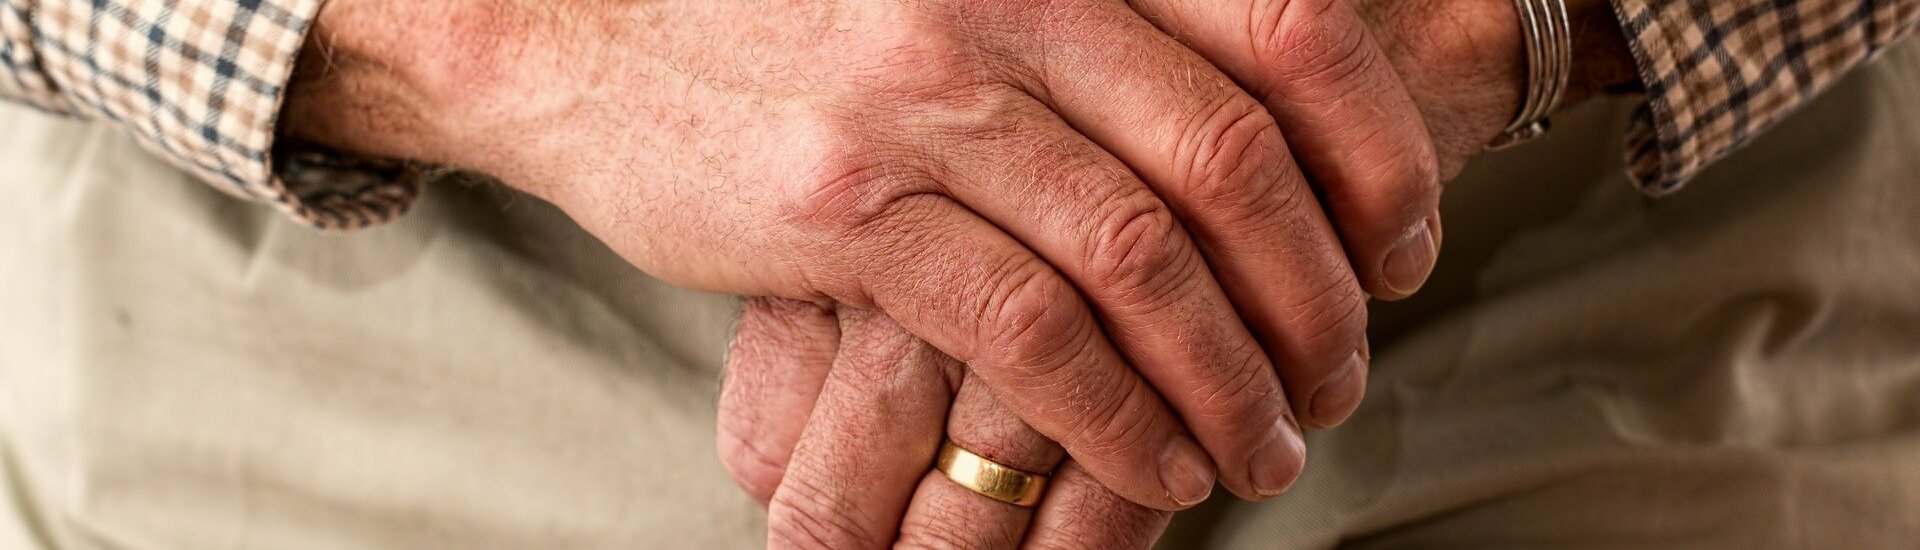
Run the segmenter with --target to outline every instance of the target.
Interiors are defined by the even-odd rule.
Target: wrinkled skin
[[[1248,499],[1270,497],[1289,486],[1305,460],[1300,424],[1331,425],[1350,412],[1363,384],[1365,295],[1401,297],[1424,282],[1437,247],[1437,163],[1423,118],[1356,10],[1337,0],[1199,2],[1186,0],[791,0],[773,1],[333,0],[319,18],[282,124],[289,134],[345,151],[473,168],[553,202],[633,264],[666,281],[693,288],[879,311],[931,347],[970,366],[967,375],[1044,438],[1072,452],[1078,468],[1127,501],[1160,510],[1182,509],[1207,497],[1216,480]],[[796,517],[816,498],[775,496],[774,517]]]
[[[839,542],[859,546],[903,545],[971,548],[1052,547],[1145,548],[1157,540],[1171,514],[1124,501],[1099,485],[1042,435],[1020,423],[981,383],[971,383],[962,364],[931,350],[877,312],[757,298],[747,304],[729,362],[728,378],[722,397],[720,445],[723,460],[745,490],[764,501],[793,486],[820,501],[803,507],[807,514],[773,516],[776,540],[782,530],[805,533],[806,540]],[[1385,2],[1364,3],[1361,10],[1419,104],[1434,138],[1442,173],[1450,179],[1504,126],[1518,106],[1523,67],[1510,2]],[[927,470],[933,447],[944,437],[996,461],[1030,471],[1055,471],[1052,488],[1036,511],[985,500]],[[1575,104],[1603,88],[1631,80],[1631,62],[1603,5],[1576,4],[1582,66],[1567,104]],[[923,475],[916,484],[878,492],[860,476],[866,472],[890,469]],[[901,500],[908,501],[898,527],[882,519]],[[863,384],[859,371],[891,373],[882,384]]]

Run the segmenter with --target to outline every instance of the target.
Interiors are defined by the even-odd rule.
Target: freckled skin
[[[1364,300],[1380,294],[1380,263],[1394,238],[1438,201],[1437,174],[1477,131],[1429,129],[1451,117],[1491,126],[1501,94],[1403,85],[1392,52],[1428,53],[1385,32],[1376,40],[1354,8],[1337,0],[1299,0],[1220,9],[1182,0],[856,0],[660,1],[562,0],[331,0],[317,21],[281,119],[281,133],[352,153],[449,165],[479,171],[554,203],[637,267],[682,287],[880,311],[897,323],[871,329],[867,342],[909,340],[965,362],[1005,409],[1073,454],[1076,469],[1142,510],[1180,510],[1216,481],[1249,499],[1272,496],[1257,480],[1296,476],[1304,458],[1296,415],[1339,367],[1364,354]],[[890,507],[847,501],[849,487],[804,480],[794,533],[821,540],[892,532],[912,487]],[[919,363],[870,355],[854,380],[888,380]],[[735,446],[761,455],[760,486],[782,462],[755,447]],[[944,401],[866,396],[909,414],[912,403]]]
[[[1450,179],[1517,110],[1521,61],[1502,45],[1519,38],[1503,25],[1512,25],[1511,14],[1499,17],[1508,0],[1485,2],[1375,0],[1361,7],[1427,118],[1439,152],[1442,173]],[[1122,500],[1068,460],[1054,475],[1049,496],[1037,512],[1013,509],[971,494],[932,473],[916,489],[900,529],[899,542],[906,547],[997,548],[1148,548],[1161,537],[1172,514]],[[831,326],[836,312],[800,303],[756,298],[747,307],[737,339],[759,350],[730,356],[728,390],[721,402],[721,440],[755,433],[756,452],[778,457],[791,455],[807,421],[806,415],[782,414],[781,407],[806,407],[810,399],[786,388],[819,388],[833,367],[830,349],[861,344],[843,342],[835,330],[771,330],[765,327]],[[1013,414],[991,397],[962,391],[955,396],[947,427],[922,437],[931,441],[947,435],[1009,463],[1055,464],[1061,457],[1044,437],[1019,425]],[[1576,39],[1582,70],[1576,74],[1569,105],[1633,78],[1631,61],[1604,4],[1575,2]],[[784,472],[775,467],[752,470],[775,483],[742,484],[765,501]],[[757,455],[723,447],[722,460],[729,465],[756,466]],[[808,435],[823,440],[815,444],[831,447],[855,434]],[[840,317],[868,317],[875,313],[842,309]],[[897,452],[894,459],[914,465],[920,458]],[[770,376],[786,376],[778,388],[760,379]],[[827,356],[778,350],[826,350]]]

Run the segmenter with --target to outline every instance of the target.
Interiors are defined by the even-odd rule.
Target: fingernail
[[[1411,295],[1419,290],[1431,275],[1438,253],[1434,230],[1437,220],[1429,218],[1414,225],[1407,230],[1386,257],[1382,272],[1387,286],[1393,291],[1402,295]]]
[[[1363,352],[1357,350],[1340,369],[1326,380],[1311,398],[1309,410],[1312,417],[1310,421],[1315,427],[1326,428],[1337,426],[1345,421],[1357,408],[1364,394],[1366,361]]]
[[[1253,487],[1261,499],[1270,498],[1286,492],[1297,479],[1304,466],[1305,456],[1305,444],[1299,428],[1289,419],[1283,417],[1274,427],[1267,440],[1253,453],[1251,466]]]
[[[1162,482],[1169,495],[1181,506],[1190,506],[1205,500],[1213,489],[1215,477],[1210,458],[1190,439],[1179,436],[1163,454],[1160,474]]]

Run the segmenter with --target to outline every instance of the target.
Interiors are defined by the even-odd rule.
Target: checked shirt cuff
[[[1628,135],[1628,166],[1635,183],[1647,194],[1658,196],[1673,193],[1699,172],[1749,142],[1920,24],[1920,0],[1615,0],[1615,6],[1634,54],[1647,95],[1647,104],[1635,118]]]
[[[346,159],[314,153],[274,155],[276,122],[287,86],[307,32],[323,0],[0,0],[0,96],[57,113],[107,122],[134,136],[143,146],[199,178],[237,195],[268,203],[310,225],[328,229],[361,228],[402,214],[417,195],[422,171],[404,164]]]

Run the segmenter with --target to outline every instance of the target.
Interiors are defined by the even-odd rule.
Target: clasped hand
[[[1217,482],[1246,499],[1283,493],[1304,467],[1302,428],[1340,424],[1362,399],[1367,370],[1366,298],[1402,299],[1424,284],[1440,247],[1439,184],[1511,116],[1521,86],[1511,2],[1460,0],[1439,19],[1435,1],[1354,6],[1343,0],[1065,0],[491,1],[332,0],[315,23],[313,53],[289,97],[283,124],[299,138],[346,151],[471,168],[553,202],[626,259],[658,278],[692,288],[760,297],[743,320],[721,406],[721,457],[748,490],[769,503],[774,544],[864,548],[904,540],[994,545],[1064,540],[1143,545],[1171,512],[1205,500]],[[955,491],[927,475],[933,454],[946,436],[995,461],[1056,475],[1037,515]]]
[[[719,445],[730,472],[748,492],[771,506],[771,539],[776,547],[813,547],[1102,548],[1145,548],[1158,539],[1172,514],[1147,503],[1130,502],[1110,490],[1044,435],[1022,422],[968,369],[877,312],[839,305],[761,298],[748,302],[730,356],[722,398]],[[1451,176],[1497,132],[1517,106],[1520,60],[1498,49],[1511,40],[1512,17],[1483,16],[1482,25],[1435,25],[1435,3],[1421,8],[1384,4],[1362,5],[1364,18],[1378,39],[1390,62],[1427,117],[1419,128],[1430,133],[1442,175]],[[945,439],[1012,468],[1053,474],[1042,504],[1031,509],[983,498],[929,470],[930,456]],[[1357,360],[1328,369],[1286,368],[1288,357],[1275,356],[1284,384],[1314,384],[1337,391],[1292,392],[1295,415],[1316,429],[1340,424],[1359,403],[1370,358],[1363,343]],[[1396,266],[1390,252],[1380,265],[1352,264],[1375,296],[1393,300],[1408,295],[1425,278],[1432,256]],[[1276,467],[1244,497],[1268,498],[1291,483],[1303,450],[1295,446],[1284,453],[1252,456],[1248,468]],[[1352,103],[1321,103],[1322,113],[1274,96],[1299,90],[1275,89],[1263,95],[1275,113],[1294,112],[1336,121],[1366,121],[1369,113],[1351,111]],[[1319,126],[1279,120],[1301,156],[1330,153],[1312,148]],[[1348,179],[1324,183],[1327,209],[1340,221],[1338,205],[1359,193]],[[1438,248],[1438,216],[1426,220],[1431,226],[1401,232],[1401,244]],[[1380,256],[1353,238],[1368,229],[1341,225],[1353,262]],[[1344,319],[1322,317],[1279,328],[1338,331]],[[1425,201],[1417,192],[1377,199]],[[1333,84],[1334,89],[1361,90],[1363,86]],[[1362,71],[1346,71],[1344,78],[1362,78]],[[1279,272],[1267,284],[1286,284]],[[1498,4],[1478,5],[1497,14]]]

